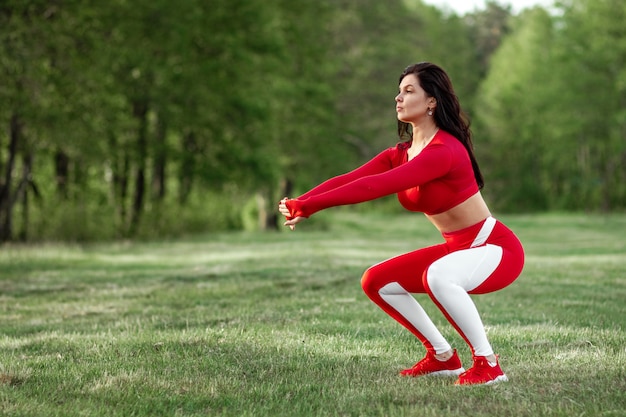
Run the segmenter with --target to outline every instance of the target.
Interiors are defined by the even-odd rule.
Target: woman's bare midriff
[[[440,232],[444,233],[456,231],[476,224],[484,220],[491,215],[491,214],[480,192],[478,192],[458,205],[445,212],[433,215],[425,215]]]

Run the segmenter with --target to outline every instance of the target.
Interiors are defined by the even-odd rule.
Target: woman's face
[[[401,81],[399,87],[399,94],[395,97],[397,116],[398,120],[407,123],[417,123],[427,116],[429,106],[433,111],[436,103],[434,97],[429,97],[421,87],[416,74],[408,74]]]

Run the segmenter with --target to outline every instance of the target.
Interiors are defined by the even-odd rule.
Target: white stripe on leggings
[[[474,247],[482,245],[485,243],[493,230],[495,226],[496,222],[495,218],[489,216],[485,221],[479,232],[470,247]]]

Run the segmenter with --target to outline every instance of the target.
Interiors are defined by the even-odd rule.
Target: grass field
[[[419,215],[350,214],[342,209],[319,214],[316,222],[299,225],[295,232],[256,234],[233,233],[190,238],[186,240],[80,246],[67,245],[7,246],[0,249],[0,415],[10,416],[626,416],[626,216],[565,215],[505,216],[501,218],[518,233],[526,247],[527,264],[521,279],[501,292],[475,297],[492,342],[510,382],[488,387],[455,387],[452,379],[398,377],[397,372],[423,357],[423,350],[414,338],[368,300],[360,288],[360,276],[368,266],[385,258],[440,241],[436,231]],[[447,338],[457,347],[465,366],[470,364],[470,352],[428,298],[417,296]]]

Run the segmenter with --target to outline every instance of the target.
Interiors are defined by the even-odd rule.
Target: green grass
[[[368,266],[391,256],[440,241],[437,232],[419,215],[356,214],[337,209],[318,215],[315,223],[299,225],[295,232],[256,234],[232,233],[170,241],[82,246],[61,245],[7,246],[0,249],[0,414],[6,416],[576,416],[624,416],[626,407],[626,216],[547,215],[502,217],[519,234],[527,250],[527,265],[520,280],[500,292],[474,297],[510,382],[489,387],[455,387],[452,379],[398,377],[397,371],[421,358],[423,350],[414,338],[368,300],[360,288],[360,276]],[[471,363],[468,348],[427,298],[418,296],[441,330],[458,349],[465,364]]]

